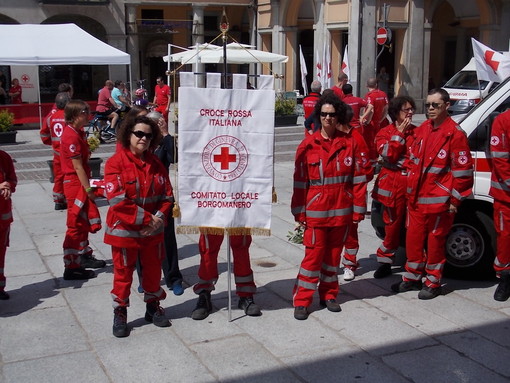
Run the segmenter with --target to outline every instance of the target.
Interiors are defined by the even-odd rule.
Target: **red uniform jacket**
[[[304,118],[307,119],[313,111],[317,102],[321,96],[320,94],[321,93],[311,92],[305,97],[304,98],[302,103],[304,112]]]
[[[510,204],[510,111],[507,111],[497,116],[493,123],[492,128],[490,142],[490,162],[492,174],[491,177],[491,185],[489,194],[496,199]]]
[[[405,197],[406,192],[407,172],[405,165],[408,155],[409,148],[414,140],[414,130],[417,126],[411,125],[404,132],[400,132],[396,127],[394,123],[381,129],[375,138],[376,146],[378,154],[382,157],[382,167],[374,186],[371,197],[386,206],[395,206],[397,199]]]
[[[166,217],[172,207],[173,199],[172,188],[168,176],[168,172],[156,156],[149,152],[145,152],[145,162],[134,156],[129,149],[124,148],[109,158],[105,166],[105,182],[106,196],[110,205],[107,215],[105,238],[105,243],[122,248],[143,248],[147,243],[153,245],[163,241],[163,228],[157,232],[147,237],[141,236],[140,231],[151,222],[152,215],[158,213],[157,216]]]
[[[376,89],[367,93],[365,97],[367,103],[373,105],[373,115],[371,120],[371,124],[374,128],[377,133],[381,126],[381,121],[383,117],[385,106],[388,105],[388,99],[386,93],[378,89]]]
[[[60,151],[60,142],[64,129],[66,125],[65,121],[64,110],[56,110],[49,113],[48,116],[44,119],[40,134],[42,142],[47,145],[52,145],[53,150],[58,154]]]
[[[350,123],[353,127],[358,128],[360,127],[360,112],[361,108],[366,108],[368,104],[364,99],[350,95],[344,97],[342,101],[351,107],[353,111],[353,117]]]
[[[75,226],[79,225],[89,232],[95,233],[101,229],[101,223],[100,214],[96,204],[89,199],[85,190],[82,186],[79,190],[77,195],[67,217],[68,226]]]
[[[6,181],[9,182],[10,186],[11,193],[14,193],[16,188],[17,182],[17,178],[14,167],[13,162],[10,156],[4,151],[0,150],[0,184]],[[13,221],[12,210],[12,200],[10,199],[7,200],[0,196],[0,227],[6,227]]]
[[[64,129],[64,131],[61,137],[61,160],[62,172],[66,175],[77,175],[72,164],[72,159],[81,157],[83,166],[86,173],[90,179],[90,168],[88,164],[88,161],[90,157],[90,149],[85,138],[85,133],[81,130],[77,131],[68,124]]]
[[[304,222],[311,227],[341,226],[351,224],[354,219],[362,219],[366,211],[366,185],[367,181],[366,168],[369,164],[365,148],[360,148],[357,140],[352,138],[351,133],[346,134],[337,131],[335,137],[329,141],[324,141],[320,131],[316,131],[314,134],[304,139],[298,148],[296,154],[294,178],[294,187],[291,205],[292,212],[297,222]]]
[[[431,120],[427,120],[415,130],[415,139],[410,148],[409,161],[407,161],[409,174],[408,178],[407,189],[409,204],[415,208],[419,207],[425,213],[437,213],[447,211],[451,203],[455,206],[460,205],[461,201],[471,195],[473,183],[473,163],[465,132],[448,116],[445,121],[437,128],[433,128]]]

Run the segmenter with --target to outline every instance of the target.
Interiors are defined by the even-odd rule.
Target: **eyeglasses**
[[[142,131],[138,131],[138,130],[136,131],[135,131],[130,132],[138,138],[141,139],[145,137],[147,140],[151,140],[153,138],[153,134],[151,133],[147,133]]]
[[[437,109],[438,109],[445,103],[438,103],[435,102],[431,103],[425,103],[425,108],[428,109],[432,106],[432,108]]]
[[[409,108],[401,109],[402,112],[410,113],[414,113],[415,111],[415,109],[411,107]]]
[[[333,118],[337,117],[337,113],[335,112],[330,113],[328,112],[320,112],[320,116],[324,118],[328,117],[328,116],[332,118]]]

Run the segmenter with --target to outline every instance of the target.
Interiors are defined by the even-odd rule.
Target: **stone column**
[[[418,108],[421,108],[424,99],[428,91],[429,64],[430,60],[430,51],[431,25],[425,24],[424,5],[424,0],[415,0],[409,2],[410,10],[410,20],[405,40],[405,59],[404,63],[408,76],[404,78],[407,94],[415,99]],[[423,44],[417,43],[423,40]]]
[[[324,46],[325,27],[324,22],[324,0],[316,0],[315,3],[315,12],[314,35],[314,51],[313,80],[317,80],[317,60],[322,61]]]
[[[349,82],[353,87],[353,93],[358,97],[360,93],[359,80],[360,73],[359,69],[361,64],[361,49],[363,21],[362,14],[362,5],[360,0],[351,0],[351,10],[348,34],[348,52],[350,67],[349,65],[350,75]]]
[[[126,51],[131,57],[131,80],[128,72],[128,77],[127,81],[134,81],[139,78],[141,78],[139,56],[139,39],[137,31],[136,16],[136,4],[126,4],[126,33],[127,37],[126,46]],[[137,88],[136,84],[131,84],[131,91]]]

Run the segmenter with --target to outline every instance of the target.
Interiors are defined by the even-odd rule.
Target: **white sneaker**
[[[343,275],[344,281],[349,281],[354,280],[355,276],[353,270],[350,269],[346,267],[344,269],[344,273]]]

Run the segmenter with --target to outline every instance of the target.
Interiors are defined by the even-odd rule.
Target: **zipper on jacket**
[[[447,187],[443,185],[439,182],[437,180],[433,182],[438,186],[438,187],[447,192],[450,194],[451,194],[451,192]]]

